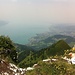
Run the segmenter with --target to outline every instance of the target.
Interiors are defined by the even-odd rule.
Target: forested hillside
[[[30,52],[29,56],[28,56],[18,64],[20,67],[24,67],[31,66],[35,63],[36,63],[41,60],[48,58],[51,56],[57,56],[55,55],[59,56],[64,55],[65,51],[66,50],[71,48],[65,41],[61,40],[56,43],[46,48],[42,49],[41,50],[36,52],[37,53],[31,52]]]
[[[17,44],[15,44],[16,50],[18,53],[18,64],[20,62],[29,55],[31,51],[33,52],[37,51],[32,49],[32,48],[25,45]]]

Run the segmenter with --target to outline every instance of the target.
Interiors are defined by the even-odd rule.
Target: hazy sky
[[[73,23],[75,23],[75,0],[0,0],[0,19],[3,20],[11,21],[15,21],[18,22],[16,21],[27,23],[35,23],[33,22],[38,23],[38,22],[40,23],[44,23],[42,22],[49,23],[64,23],[62,22],[67,23],[65,22],[70,23],[68,22]]]
[[[45,29],[47,30],[46,26],[47,27],[49,27],[51,23],[75,23],[75,0],[0,0],[0,21],[2,25],[0,25],[0,34],[6,35],[5,34],[10,36],[13,40],[18,42],[22,43],[26,42],[24,41],[27,37],[28,40],[28,37],[32,37],[29,35],[32,35],[36,33],[45,31]],[[1,22],[6,21],[3,23]],[[3,24],[5,24],[6,22],[6,25]],[[3,28],[2,26],[3,25]],[[38,30],[39,29],[41,30]],[[23,40],[20,40],[21,39]]]

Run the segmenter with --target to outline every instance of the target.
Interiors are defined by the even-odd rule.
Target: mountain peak
[[[47,53],[50,55],[63,55],[64,54],[64,50],[66,50],[72,48],[63,40],[59,40],[59,41],[48,48],[47,48],[49,52]]]

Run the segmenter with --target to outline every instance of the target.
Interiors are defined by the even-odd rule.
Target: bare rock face
[[[0,75],[25,75],[26,69],[19,68],[15,65],[11,63],[8,63],[3,60],[0,62]]]

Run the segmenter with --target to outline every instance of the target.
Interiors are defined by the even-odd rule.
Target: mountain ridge
[[[59,55],[57,56],[64,55],[65,51],[66,50],[71,48],[65,41],[61,40],[56,43],[46,48],[40,50],[35,53],[32,52],[28,55],[30,56],[28,56],[17,65],[21,67],[26,67],[30,65],[31,66],[39,61],[50,57],[50,56],[54,56]]]

